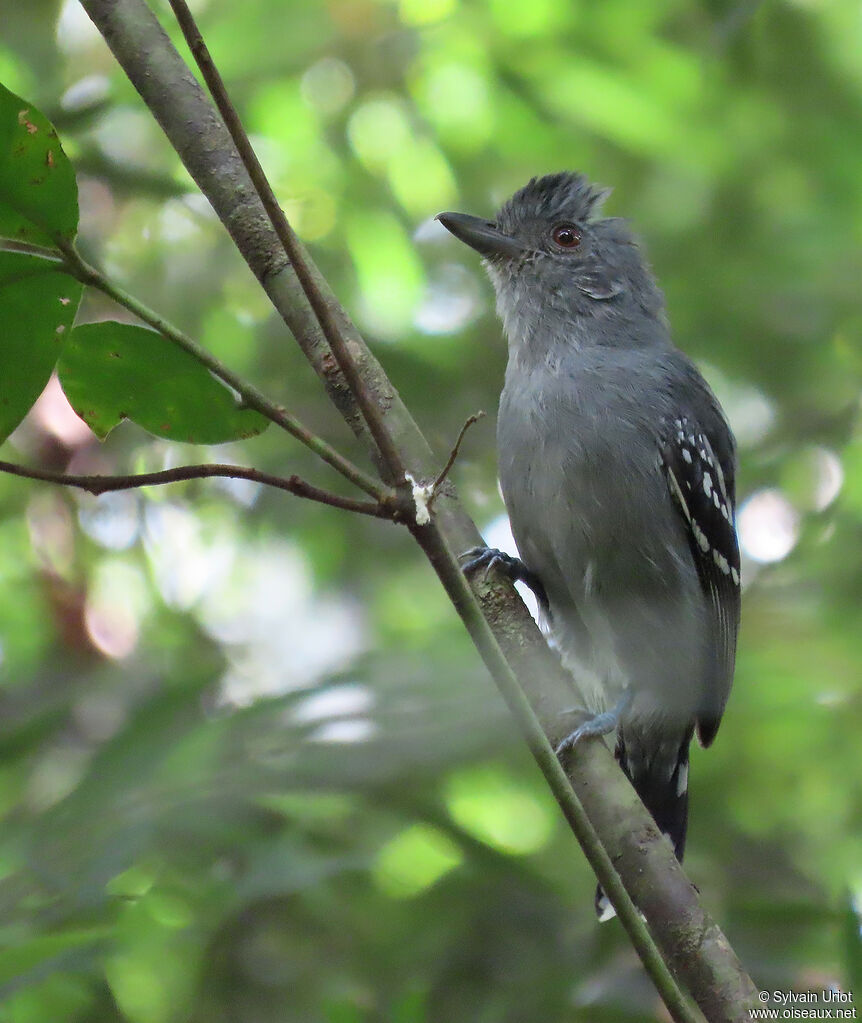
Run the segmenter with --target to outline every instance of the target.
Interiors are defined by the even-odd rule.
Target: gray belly
[[[639,422],[609,422],[564,400],[538,402],[521,392],[514,398],[504,392],[498,423],[499,464],[502,490],[521,558],[543,581],[551,606],[550,633],[567,666],[571,669],[591,711],[613,707],[626,686],[636,691],[635,714],[690,719],[700,702],[706,667],[706,626],[704,602],[679,517],[657,465],[658,447]]]

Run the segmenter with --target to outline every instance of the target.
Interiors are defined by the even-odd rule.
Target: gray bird
[[[694,364],[672,344],[661,292],[625,221],[598,215],[606,194],[577,173],[559,173],[532,180],[501,207],[493,222],[454,212],[437,217],[451,233],[480,253],[495,290],[497,309],[507,334],[509,355],[497,426],[500,481],[520,560],[484,547],[471,552],[465,571],[496,564],[537,591],[545,629],[583,692],[591,717],[561,744],[561,753],[586,736],[617,732],[615,756],[681,861],[687,826],[689,744],[695,729],[703,747],[714,740],[731,687],[740,610],[739,554],[734,521],[735,442],[719,403]],[[614,914],[600,889],[596,907],[602,920]]]

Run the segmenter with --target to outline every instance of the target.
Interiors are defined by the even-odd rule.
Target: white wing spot
[[[703,475],[703,486],[705,494],[708,499],[712,496],[712,477],[708,472]]]
[[[713,559],[717,567],[726,575],[730,573],[730,566],[727,560],[717,549],[713,549]]]
[[[598,921],[602,923],[614,918],[616,916],[616,912],[606,895],[602,892],[602,897],[598,904]]]
[[[728,495],[727,494],[723,471],[719,462],[713,466],[716,471],[718,479],[719,487],[724,498],[726,500]]]
[[[682,457],[685,462],[692,465],[692,458],[690,450],[685,447],[682,450]]]
[[[668,480],[672,490],[676,497],[687,520],[691,523],[691,515],[680,487],[675,475],[672,470],[668,467]]]
[[[677,785],[676,792],[678,797],[684,795],[687,790],[688,780],[688,763],[680,765],[677,777]]]

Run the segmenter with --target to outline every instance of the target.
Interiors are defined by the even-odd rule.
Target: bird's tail
[[[627,735],[619,729],[615,756],[644,804],[652,815],[660,831],[669,837],[679,862],[683,860],[688,818],[688,785],[689,749],[693,731],[690,727],[686,732],[671,740],[656,741],[655,736]],[[602,888],[598,886],[596,894],[596,912],[601,922],[610,919],[616,914]]]

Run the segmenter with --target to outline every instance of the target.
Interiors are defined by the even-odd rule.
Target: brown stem
[[[576,793],[546,736],[519,682],[491,630],[459,566],[434,523],[425,527],[411,526],[411,532],[425,552],[511,711],[534,758],[596,875],[613,905],[636,951],[675,1023],[699,1023],[700,1016],[681,991],[590,820],[580,796]]]
[[[401,454],[384,422],[377,404],[372,397],[343,337],[338,323],[329,304],[318,287],[296,237],[274,193],[227,91],[222,78],[211,57],[191,12],[184,0],[169,0],[180,27],[272,225],[291,263],[305,295],[312,308],[335,359],[350,388],[377,447],[389,482],[398,485],[405,482],[405,468]]]
[[[251,468],[222,464],[204,464],[183,466],[154,472],[130,475],[80,475],[27,467],[0,460],[0,472],[26,478],[79,488],[96,496],[108,492],[133,489],[195,479],[216,477],[242,479],[286,491],[297,496],[344,510],[379,518],[396,519],[403,514],[395,503],[384,500],[373,502],[351,499],[323,490],[294,475],[285,478]]]
[[[307,299],[286,262],[279,242],[221,121],[144,0],[81,0],[82,4],[226,228],[328,390],[338,410],[361,437],[366,431],[349,392],[340,385],[332,358]],[[605,745],[592,741],[576,749],[567,761],[567,774],[627,888],[648,919],[654,935],[677,976],[685,982],[711,1023],[749,1023],[749,1008],[758,1004],[755,989],[719,928],[700,905],[696,893],[677,864],[669,844],[662,837]],[[577,701],[571,676],[562,670],[513,588],[500,582],[490,585],[474,580],[483,611],[553,745],[566,736],[568,722],[561,712]],[[415,477],[433,480],[440,465],[401,399],[311,262],[308,266],[356,355],[365,383],[380,403],[380,413]],[[434,503],[434,522],[452,551],[465,550],[481,541],[478,531],[447,486]]]
[[[461,428],[458,436],[446,463],[434,482],[432,488],[432,499],[445,481],[455,462],[458,456],[462,442],[469,428],[486,415],[485,411],[480,411],[470,415]]]

